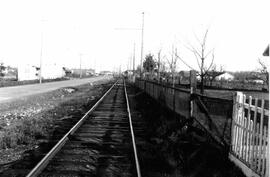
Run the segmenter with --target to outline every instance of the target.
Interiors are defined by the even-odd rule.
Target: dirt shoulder
[[[109,87],[112,82],[112,79],[103,79],[90,83],[74,87],[68,87],[40,94],[25,97],[8,102],[0,104],[0,172],[7,168],[7,164],[12,164],[12,162],[19,160],[23,157],[25,151],[37,148],[41,142],[48,141],[59,124],[59,122],[69,119],[73,119],[72,114],[76,114],[77,118],[83,115],[91,106],[100,95]]]

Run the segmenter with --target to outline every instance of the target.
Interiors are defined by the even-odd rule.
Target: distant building
[[[234,79],[234,75],[231,74],[227,72],[224,72],[224,73],[216,77],[218,78],[215,79],[220,80],[229,80],[229,81]]]
[[[180,71],[178,75],[179,75],[180,79],[181,80],[185,80],[189,81],[190,77],[190,71]]]
[[[253,82],[261,84],[263,84],[265,82],[261,79],[256,79],[254,80],[253,81]]]
[[[73,68],[75,69],[71,69],[71,72],[73,76],[80,76],[81,72],[82,74],[82,76],[91,76],[95,74],[95,70],[93,69],[81,69]]]
[[[112,75],[114,74],[110,71],[100,71],[100,75]]]
[[[44,64],[41,69],[42,69],[41,71],[41,75],[43,79],[52,79],[61,78],[65,76],[65,72],[62,66],[55,64]]]
[[[38,72],[39,68],[37,71],[37,68],[29,64],[25,64],[27,65],[22,65],[18,66],[18,81],[29,80],[35,80],[39,78],[38,76]]]
[[[19,81],[26,80],[34,80],[39,79],[40,69],[39,67],[28,64],[26,65],[20,65],[18,68],[18,79]],[[43,64],[42,67],[41,73],[42,79],[53,79],[60,78],[65,76],[65,72],[63,69],[63,67],[56,64]]]

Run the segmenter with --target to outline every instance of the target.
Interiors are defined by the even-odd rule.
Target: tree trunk
[[[204,94],[204,77],[205,76],[201,75],[201,86],[200,90],[201,94]]]

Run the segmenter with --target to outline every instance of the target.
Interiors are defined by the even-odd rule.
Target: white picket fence
[[[233,112],[231,144],[231,149],[229,157],[233,161],[240,167],[247,176],[251,176],[268,177],[269,175],[269,136],[269,110],[265,109],[265,100],[252,99],[251,95],[247,100],[246,95],[238,91],[234,101]]]

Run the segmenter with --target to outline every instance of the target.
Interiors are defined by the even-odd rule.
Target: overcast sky
[[[117,30],[117,28],[141,28],[142,18],[142,12],[145,12],[144,54],[152,52],[155,56],[161,48],[163,54],[170,58],[172,45],[177,47],[179,54],[184,60],[195,68],[196,62],[194,56],[185,46],[189,44],[196,45],[196,37],[201,38],[206,29],[209,28],[209,36],[207,45],[210,49],[215,48],[215,65],[221,65],[227,70],[233,71],[238,70],[253,70],[259,67],[257,61],[259,57],[265,60],[262,53],[270,41],[270,17],[269,13],[270,1],[266,0],[251,1],[247,0],[228,0],[224,1],[212,0],[179,0],[171,1],[143,0],[139,1],[119,0],[100,0],[94,1],[84,0],[48,0],[44,1],[36,0],[11,0],[7,1],[0,1],[0,62],[14,66],[24,64],[39,65],[40,58],[41,42],[43,46],[43,63],[55,63],[68,67],[79,67],[79,54],[82,53],[82,61],[83,67],[94,67],[98,70],[113,70],[122,65],[122,69],[126,69],[128,60],[132,55],[134,41],[136,45],[136,65],[139,65],[140,57],[141,34],[139,30]],[[178,69],[188,69],[183,63],[179,62]]]

